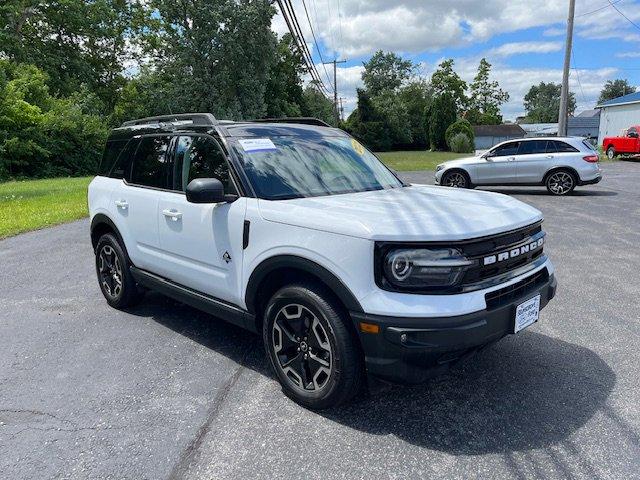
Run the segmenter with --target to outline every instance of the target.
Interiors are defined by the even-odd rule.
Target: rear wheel
[[[346,402],[355,396],[362,388],[364,376],[363,360],[355,339],[347,325],[349,318],[327,291],[309,282],[283,287],[271,299],[266,307],[263,335],[266,352],[285,394],[298,403],[312,409],[330,408]]]
[[[556,170],[548,175],[545,183],[547,189],[551,194],[561,196],[571,193],[574,189],[577,183],[575,176],[567,170]]]
[[[116,237],[111,234],[104,234],[98,241],[96,249],[96,271],[100,288],[109,305],[115,308],[121,309],[133,305],[139,301],[142,296],[142,291],[137,287],[134,279],[130,272],[127,258],[122,247]]]
[[[614,148],[613,146],[609,146],[606,151],[607,158],[610,160],[612,160],[616,157],[616,153]]]
[[[469,176],[464,172],[457,170],[445,173],[442,179],[441,184],[445,186],[457,188],[470,188],[471,184]]]

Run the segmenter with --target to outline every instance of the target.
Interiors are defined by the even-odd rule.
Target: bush
[[[445,135],[446,143],[450,150],[454,151],[451,142],[454,136],[458,134],[462,134],[466,135],[469,141],[472,146],[474,145],[474,133],[470,123],[464,119],[460,119],[451,124],[447,129]],[[467,152],[466,150],[463,152]]]
[[[463,133],[457,133],[450,139],[449,143],[449,147],[452,152],[459,153],[470,153],[474,152],[474,146],[467,135]]]
[[[41,178],[55,176],[70,176],[87,175],[95,173],[108,130],[101,117],[84,112],[92,109],[93,100],[87,93],[66,98],[58,98],[51,95],[46,84],[47,76],[33,65],[16,64],[5,60],[0,60],[0,181],[12,178]]]

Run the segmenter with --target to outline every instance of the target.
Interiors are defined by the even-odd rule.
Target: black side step
[[[169,280],[138,268],[131,266],[130,270],[136,282],[150,289],[161,293],[176,300],[208,313],[223,320],[251,331],[257,333],[255,320],[255,316],[235,305],[223,301],[175,283]]]

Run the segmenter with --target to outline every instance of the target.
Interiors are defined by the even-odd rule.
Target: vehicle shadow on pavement
[[[488,191],[509,195],[515,195],[519,194],[521,195],[544,196],[552,198],[557,198],[550,194],[543,188],[525,188],[521,187],[515,188],[507,188],[487,187],[477,190]],[[570,197],[599,197],[618,196],[617,192],[609,190],[586,190],[581,187],[579,190],[575,190],[568,195]]]
[[[368,433],[382,435],[392,434],[412,444],[456,455],[473,455],[508,452],[541,448],[561,442],[581,427],[604,406],[616,380],[615,374],[601,358],[589,349],[531,331],[506,338],[451,369],[449,373],[416,387],[393,387],[389,391],[323,415],[342,424]]]
[[[336,409],[317,412],[321,416],[348,427],[373,435],[393,435],[414,445],[458,455],[474,455],[509,452],[542,448],[562,442],[585,424],[596,412],[606,409],[606,403],[616,381],[616,375],[599,356],[589,349],[529,330],[506,338],[453,367],[448,373],[417,386],[394,386]],[[131,314],[150,318],[162,325],[201,344],[258,373],[276,381],[267,363],[260,337],[161,295],[152,293],[137,307],[130,310]]]

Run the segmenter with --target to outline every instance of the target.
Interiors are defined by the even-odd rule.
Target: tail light
[[[597,155],[590,155],[583,157],[583,160],[590,163],[595,163],[599,161],[599,156]]]

